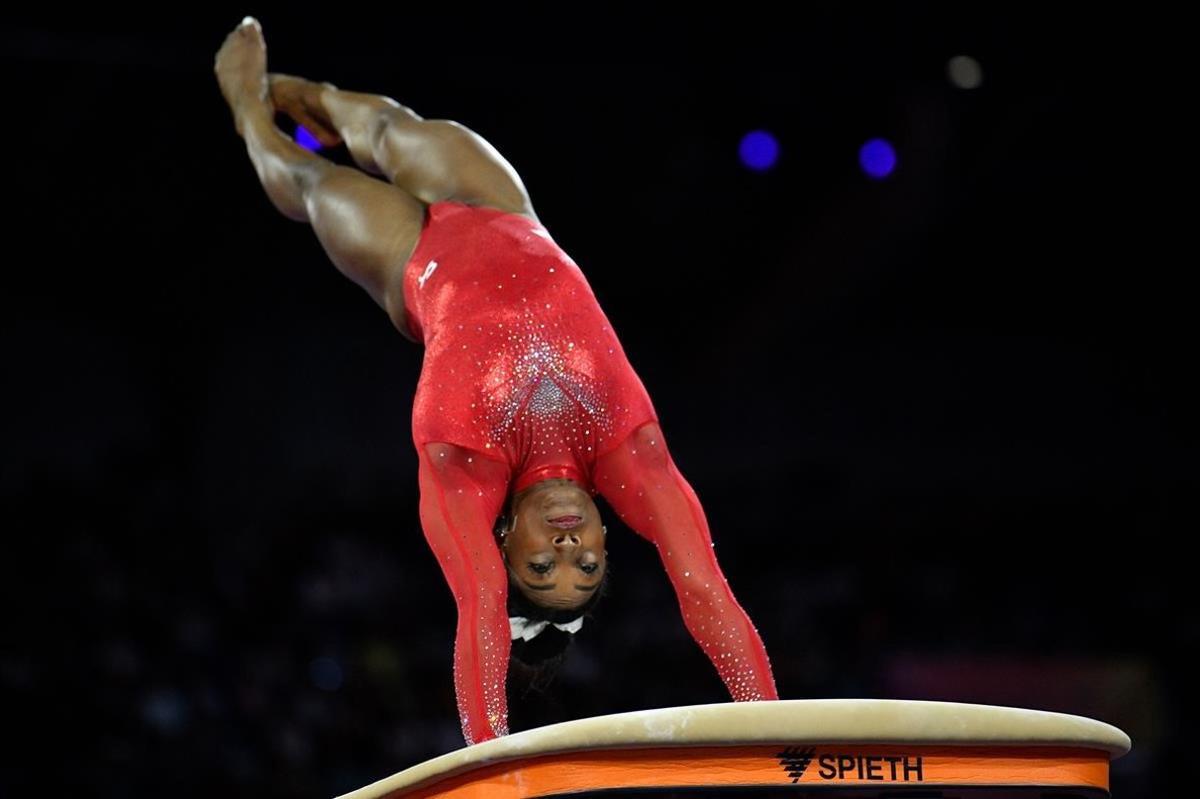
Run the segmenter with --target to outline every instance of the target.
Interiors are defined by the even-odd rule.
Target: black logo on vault
[[[811,762],[815,752],[814,747],[802,748],[793,746],[788,747],[777,754],[781,766],[792,779],[792,783],[797,783],[804,774]]]

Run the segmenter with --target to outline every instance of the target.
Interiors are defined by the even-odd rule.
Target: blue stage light
[[[301,125],[297,125],[294,138],[299,145],[311,151],[321,150],[322,146],[318,140],[305,128]]]
[[[860,164],[865,173],[876,179],[882,179],[888,177],[895,169],[897,162],[897,157],[894,149],[890,143],[882,139],[874,139],[865,143],[860,150],[859,155]]]
[[[780,149],[777,141],[773,135],[765,131],[757,130],[746,134],[742,139],[739,148],[739,154],[742,161],[747,167],[759,171],[764,171],[773,167],[778,159]]]

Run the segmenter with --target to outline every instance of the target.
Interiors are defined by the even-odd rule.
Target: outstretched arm
[[[733,594],[717,562],[705,514],[696,495],[673,461],[658,423],[643,424],[620,445],[597,460],[595,486],[628,526],[655,545],[677,596],[686,627],[714,665],[734,701],[768,700],[779,699],[769,659],[758,631]]]
[[[458,446],[431,442],[419,448],[420,517],[425,536],[453,593],[458,613],[454,658],[454,679],[456,698],[464,738],[469,745],[508,734],[506,683],[511,640],[507,611],[507,573],[493,535],[494,524],[506,497],[510,472],[508,466]]]

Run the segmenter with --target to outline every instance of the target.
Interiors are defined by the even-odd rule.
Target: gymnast
[[[627,526],[655,546],[678,599],[686,627],[715,667],[734,701],[778,700],[768,656],[756,628],[735,598],[717,562],[704,510],[670,454],[652,402],[579,267],[556,243],[540,222],[518,173],[486,140],[457,121],[425,119],[394,100],[266,71],[266,48],[260,24],[248,16],[225,40],[215,59],[215,75],[266,195],[285,217],[310,224],[331,261],[385,311],[400,334],[425,348],[413,406],[412,433],[418,459],[419,522],[457,603],[454,682],[463,735],[468,745],[508,734],[508,665],[515,644],[527,644],[552,626],[561,637],[574,634],[606,584],[605,532],[593,495],[600,494]],[[294,143],[273,122],[277,110],[301,124],[325,146],[344,144],[359,169],[334,163]]]

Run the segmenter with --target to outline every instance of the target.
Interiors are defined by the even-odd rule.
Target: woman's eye
[[[547,563],[531,563],[530,568],[535,572],[539,574],[547,574],[551,567],[551,564]]]
[[[590,575],[596,571],[598,567],[598,564],[590,563],[592,564],[582,564],[580,567],[583,572]]]

